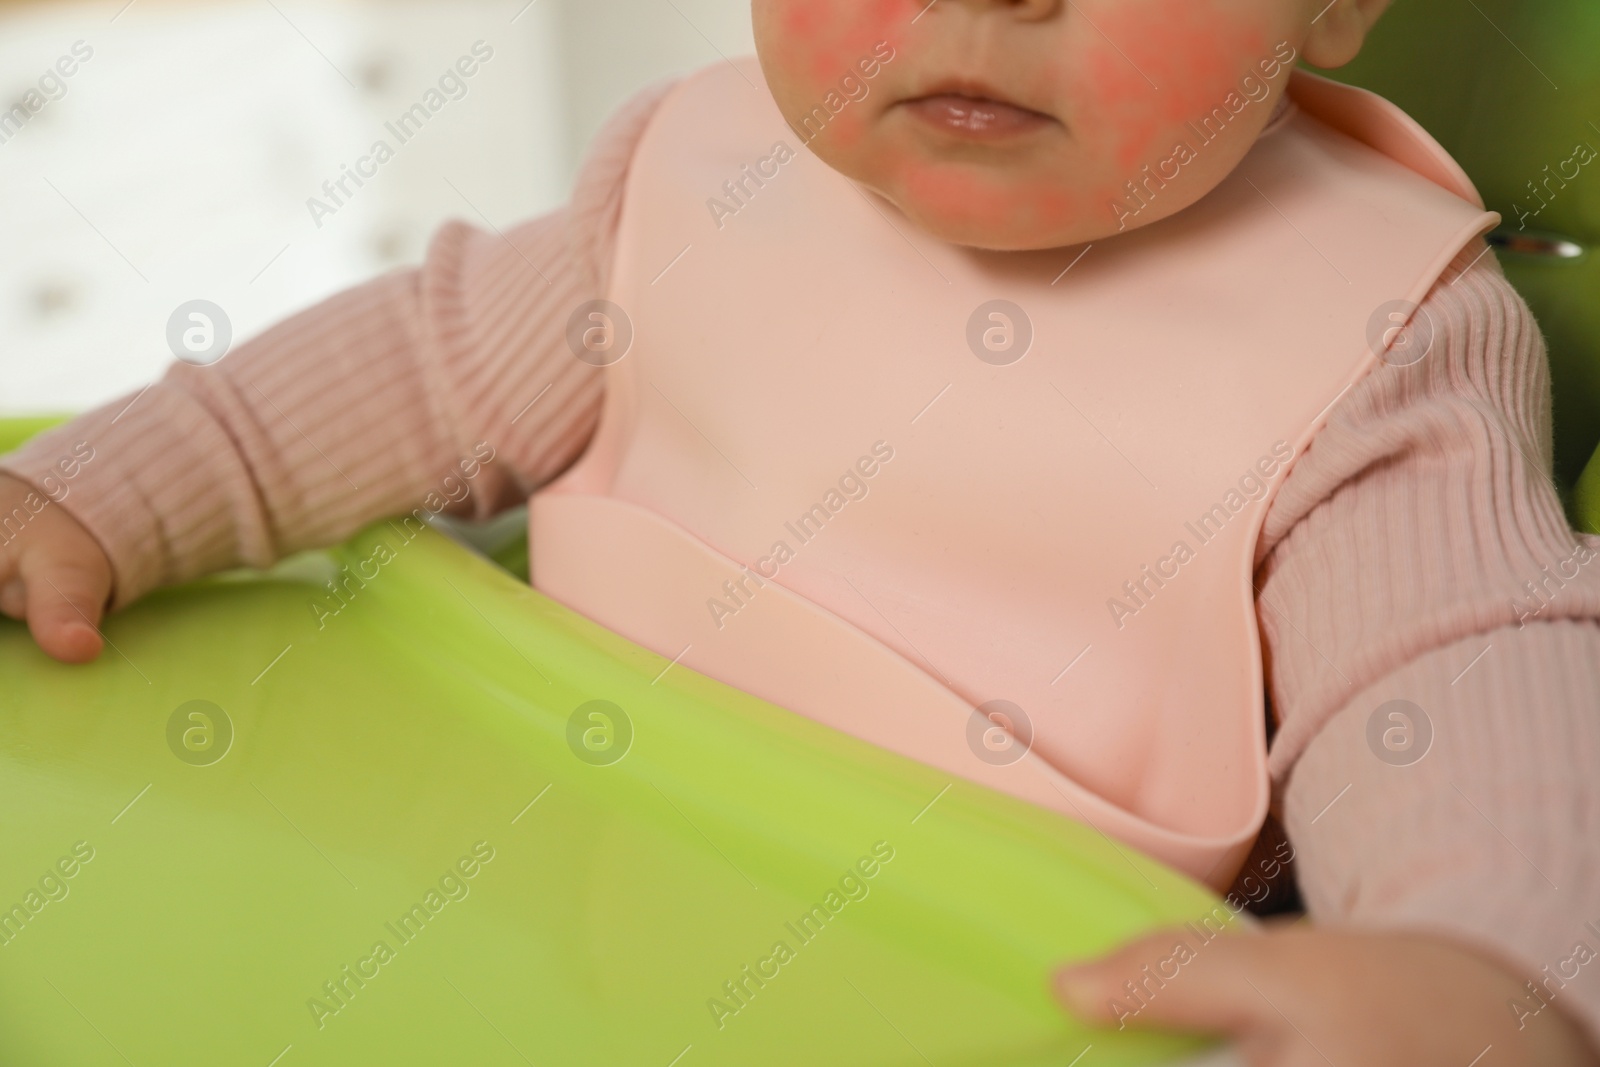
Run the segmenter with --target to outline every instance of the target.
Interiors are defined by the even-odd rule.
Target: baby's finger
[[[25,591],[17,572],[17,555],[13,537],[5,536],[9,531],[0,530],[0,563],[0,613],[19,619],[23,617],[25,606]]]
[[[18,579],[7,580],[4,569],[0,567],[0,613],[15,619],[21,619],[25,616],[26,602],[26,592],[24,584]]]
[[[1203,940],[1193,927],[1179,927],[1147,935],[1098,960],[1064,969],[1056,975],[1056,993],[1076,1014],[1088,1021],[1118,1028],[1149,1027],[1245,1037],[1267,1026],[1273,1009],[1258,987],[1261,974],[1270,969],[1268,958],[1277,950],[1273,938],[1248,936],[1239,932],[1201,931],[1212,939]],[[1252,986],[1250,973],[1257,975],[1258,983]]]
[[[63,662],[78,663],[92,661],[104,647],[98,628],[110,590],[110,569],[103,561],[66,563],[36,555],[23,559],[22,578],[26,586],[26,611],[29,627],[36,641],[47,654]]]

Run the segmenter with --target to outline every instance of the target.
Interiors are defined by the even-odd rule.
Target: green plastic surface
[[[1587,532],[1600,534],[1600,450],[1597,450],[1578,482],[1575,492],[1577,523],[1579,529]]]
[[[263,575],[231,574],[155,594],[105,623],[106,654],[84,668],[49,662],[15,622],[0,621],[0,946],[0,1063],[39,1066],[254,1064],[870,1065],[1069,1065],[1091,1044],[1093,1065],[1158,1063],[1198,1046],[1190,1040],[1084,1028],[1058,1010],[1045,984],[1052,965],[1100,952],[1155,925],[1228,913],[1207,890],[1085,827],[852,739],[663,660],[574,614],[440,534],[381,522],[337,550],[300,556]],[[613,702],[606,720],[573,714],[594,699]],[[744,983],[742,1004],[723,983]]]

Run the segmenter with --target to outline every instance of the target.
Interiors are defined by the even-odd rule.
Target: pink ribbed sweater
[[[1600,945],[1600,569],[1567,524],[1550,478],[1551,418],[1545,347],[1528,310],[1479,241],[1460,256],[1425,302],[1437,330],[1433,353],[1408,368],[1381,365],[1338,401],[1325,428],[1295,465],[1267,515],[1258,551],[1258,603],[1270,701],[1278,723],[1269,763],[1309,914],[1323,924],[1434,929],[1477,944],[1581,1019],[1600,1043],[1600,964],[1567,981],[1575,944]],[[568,207],[499,234],[452,222],[439,230],[421,268],[395,271],[278,324],[211,367],[174,366],[160,383],[88,414],[0,461],[0,468],[35,482],[80,439],[97,449],[63,505],[103,544],[116,570],[115,607],[159,586],[239,564],[262,566],[298,549],[335,543],[375,517],[411,510],[479,440],[497,449],[469,498],[478,518],[522,501],[580,455],[598,419],[602,373],[570,356],[563,335],[572,308],[604,291],[624,177],[637,136],[666,86],[644,90],[614,117],[591,151]],[[1378,759],[1367,742],[1369,717],[1393,698],[1416,703],[1432,722],[1433,747],[1419,763],[1396,767]]]

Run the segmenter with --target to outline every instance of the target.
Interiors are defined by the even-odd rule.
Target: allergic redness
[[[1143,165],[1167,159],[1191,123],[1210,113],[1238,88],[1240,77],[1270,53],[1269,26],[1247,20],[1235,5],[1222,0],[1086,0],[1064,6],[1050,21],[1012,29],[1062,43],[1062,55],[987,71],[930,69],[931,34],[952,32],[925,0],[856,0],[829,4],[811,0],[773,0],[773,25],[781,30],[763,58],[795,80],[790,84],[820,101],[881,41],[896,49],[900,85],[927,84],[942,77],[975,76],[1006,88],[1017,108],[994,107],[968,93],[942,93],[889,110],[882,96],[841,111],[814,145],[832,162],[889,194],[913,219],[982,244],[989,240],[1016,245],[1039,231],[1065,233],[1104,223]]]
[[[1222,13],[1188,0],[1156,0],[1133,10],[1115,9],[1096,17],[1097,40],[1082,66],[1066,82],[1067,98],[1080,102],[1078,135],[1115,160],[1119,170],[1130,173],[1141,163],[1166,152],[1171,133],[1219,105],[1253,63],[1268,54],[1269,45],[1258,25],[1231,24]]]
[[[784,32],[784,39],[777,44],[776,62],[783,68],[804,75],[816,95],[824,94],[865,55],[870,55],[879,41],[886,41],[898,50],[920,9],[912,0],[858,0],[849,6],[849,14],[841,18],[841,5],[818,4],[815,0],[783,0],[775,15]]]

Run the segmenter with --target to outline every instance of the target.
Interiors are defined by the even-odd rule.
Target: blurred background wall
[[[207,299],[226,313],[236,341],[335,291],[420,258],[432,231],[450,216],[501,228],[561,204],[590,138],[614,108],[645,83],[752,49],[747,0],[66,0],[0,2],[0,414],[79,410],[143,385],[171,361],[166,324],[176,307]]]

